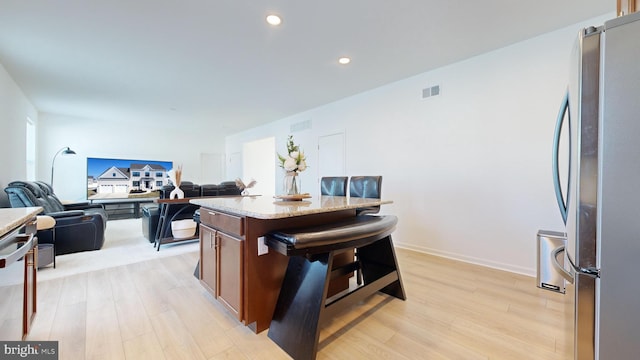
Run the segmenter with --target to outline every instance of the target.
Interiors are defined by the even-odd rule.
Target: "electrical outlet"
[[[269,249],[265,242],[265,238],[263,235],[262,237],[258,237],[258,256],[267,254]]]

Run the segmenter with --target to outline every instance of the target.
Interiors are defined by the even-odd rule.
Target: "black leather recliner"
[[[41,182],[19,181],[10,182],[4,190],[7,194],[12,208],[39,206],[43,208],[42,214],[51,216],[57,221],[53,231],[44,231],[37,234],[39,243],[55,243],[56,255],[101,249],[104,243],[104,231],[106,226],[107,216],[102,206],[85,203],[78,203],[63,205],[53,192],[49,185]]]
[[[42,181],[34,181],[41,189],[45,194],[49,200],[61,207],[65,210],[82,210],[89,213],[94,214],[100,214],[106,227],[108,216],[102,204],[94,204],[86,202],[62,203],[59,199],[54,193],[52,186]]]

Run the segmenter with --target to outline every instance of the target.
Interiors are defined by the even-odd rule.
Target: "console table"
[[[222,198],[202,198],[190,199],[191,203],[201,206],[200,215],[200,269],[199,273],[201,284],[240,321],[257,333],[267,329],[270,323],[288,262],[287,257],[269,249],[264,243],[264,236],[274,230],[325,224],[356,216],[356,209],[393,203],[382,199],[355,198],[332,196],[320,196],[300,201],[283,201],[264,196],[241,196]],[[333,292],[341,290],[333,288]]]
[[[161,250],[159,245],[163,244],[196,239],[198,238],[198,231],[193,236],[184,238],[178,238],[174,237],[171,228],[171,222],[181,215],[189,212],[193,213],[198,207],[190,203],[190,200],[195,198],[177,198],[175,199],[157,199],[154,201],[160,205],[160,210],[156,232],[154,246],[157,246],[157,251]]]

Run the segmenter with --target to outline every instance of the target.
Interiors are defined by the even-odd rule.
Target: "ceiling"
[[[97,120],[189,123],[212,122],[223,132],[232,133],[292,115],[319,106],[591,18],[615,11],[616,0],[549,0],[527,1],[501,0],[333,0],[313,1],[291,0],[27,0],[0,0],[0,62],[39,111]],[[278,28],[266,25],[265,18],[268,13],[278,13],[284,21]],[[346,55],[353,59],[348,66],[337,64],[337,58]]]

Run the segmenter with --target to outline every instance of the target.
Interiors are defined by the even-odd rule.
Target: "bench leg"
[[[398,270],[397,260],[390,235],[386,238],[358,249],[358,260],[359,260],[364,283],[368,284],[380,278],[391,271],[397,273],[398,280],[397,280],[381,289],[379,291],[406,301],[406,297],[399,269]]]
[[[333,260],[333,252],[316,256],[315,261],[311,261],[304,257],[296,256],[290,258],[268,333],[269,337],[294,359],[315,359],[319,340],[321,314],[324,309]]]

